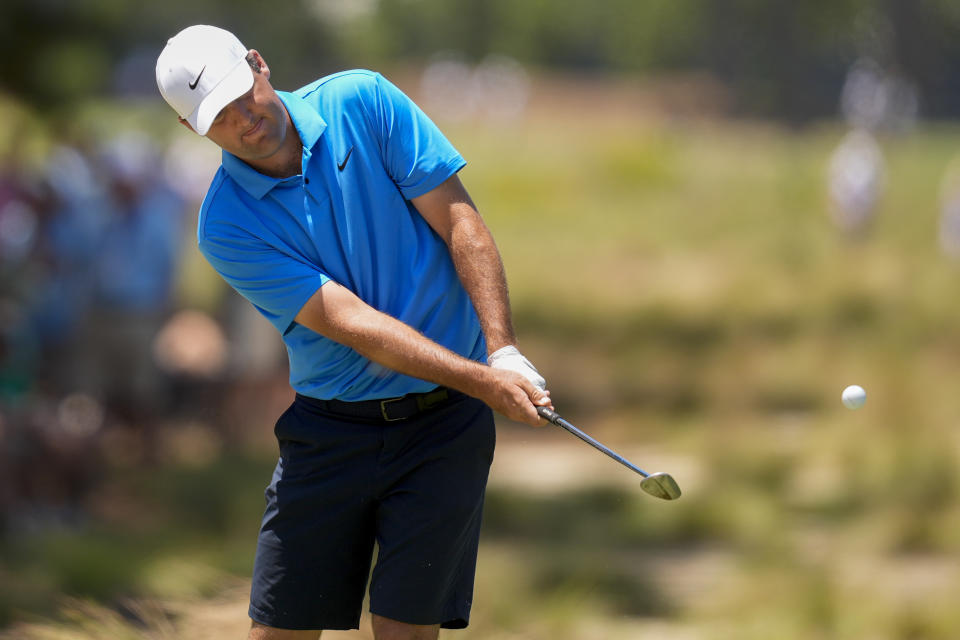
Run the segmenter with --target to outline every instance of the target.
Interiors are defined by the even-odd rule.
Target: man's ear
[[[247,56],[252,56],[253,60],[251,67],[255,72],[263,74],[268,81],[270,77],[270,70],[267,64],[259,52],[255,49],[250,49]]]
[[[178,117],[178,122],[187,128],[192,132],[196,133],[192,126],[190,124],[187,120],[181,117]]]

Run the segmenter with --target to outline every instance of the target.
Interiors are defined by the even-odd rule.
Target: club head
[[[675,480],[668,473],[662,472],[657,472],[645,477],[641,482],[641,488],[649,494],[655,497],[666,500],[675,500],[681,496],[681,491]]]

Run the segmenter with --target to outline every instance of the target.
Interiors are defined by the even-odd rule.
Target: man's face
[[[256,167],[276,154],[282,146],[290,124],[289,117],[283,104],[269,82],[269,72],[263,64],[260,73],[254,73],[254,84],[248,92],[230,103],[220,111],[205,135],[223,149]]]

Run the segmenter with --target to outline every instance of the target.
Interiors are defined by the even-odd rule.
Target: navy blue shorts
[[[396,421],[350,415],[328,402],[299,396],[275,425],[281,455],[265,495],[267,504],[260,531],[254,567],[249,616],[258,623],[284,629],[358,629],[364,593],[369,577],[371,613],[408,623],[458,628],[467,626],[471,604],[484,493],[495,444],[493,412],[483,402],[451,390],[447,399],[409,418]],[[379,550],[372,574],[370,570],[375,543]]]

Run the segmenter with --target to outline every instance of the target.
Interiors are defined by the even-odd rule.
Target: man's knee
[[[317,630],[292,630],[273,628],[253,621],[248,636],[248,640],[316,640],[320,637],[321,632]]]
[[[437,640],[439,631],[439,625],[415,625],[401,622],[373,614],[372,619],[372,624],[375,640]]]

